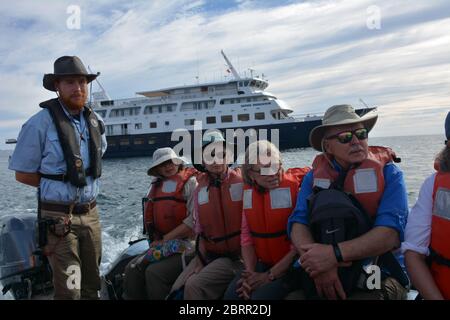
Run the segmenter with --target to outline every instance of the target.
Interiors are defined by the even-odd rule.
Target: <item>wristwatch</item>
[[[336,259],[338,263],[343,262],[343,257],[340,249],[338,244],[336,242],[334,245],[333,243],[333,248]]]
[[[272,273],[270,269],[268,272],[268,277],[270,281],[274,281],[275,279],[274,275]]]

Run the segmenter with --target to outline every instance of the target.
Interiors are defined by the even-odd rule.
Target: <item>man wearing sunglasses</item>
[[[408,211],[406,190],[402,172],[393,162],[398,160],[390,148],[368,146],[368,134],[375,124],[378,116],[374,111],[360,117],[350,105],[337,105],[329,108],[325,114],[321,125],[313,129],[309,137],[311,146],[322,153],[315,158],[312,170],[304,177],[299,194],[296,207],[288,222],[288,234],[300,255],[299,263],[314,284],[317,296],[328,299],[405,299],[407,291],[405,287],[405,275],[394,257],[391,256],[397,267],[385,271],[381,266],[381,288],[344,290],[338,271],[338,267],[350,266],[352,262],[363,261],[368,264],[374,263],[372,258],[384,255],[399,247],[403,236]],[[369,216],[372,224],[369,231],[349,240],[327,244],[315,243],[313,229],[309,228],[312,209],[308,205],[308,199],[319,190],[337,189],[341,190],[353,196],[359,204],[362,212]],[[337,208],[333,206],[329,213],[333,215]],[[338,232],[334,230],[326,229],[326,233]],[[394,270],[401,275],[394,278]],[[346,292],[352,292],[348,298]]]

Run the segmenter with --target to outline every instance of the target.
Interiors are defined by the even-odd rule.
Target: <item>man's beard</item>
[[[71,100],[71,97],[69,96],[64,96],[60,95],[60,98],[64,105],[66,107],[70,110],[67,111],[77,112],[77,113],[82,110],[85,105],[86,101],[86,96],[81,100]]]

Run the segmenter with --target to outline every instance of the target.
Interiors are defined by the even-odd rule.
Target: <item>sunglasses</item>
[[[348,143],[353,139],[353,135],[355,135],[358,139],[359,140],[364,140],[368,138],[368,130],[365,128],[362,128],[351,131],[345,131],[325,138],[328,139],[337,139],[340,143],[344,144]]]

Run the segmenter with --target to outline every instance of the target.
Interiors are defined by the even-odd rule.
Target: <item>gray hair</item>
[[[245,183],[249,185],[253,185],[254,184],[252,180],[249,175],[248,171],[251,170],[252,166],[259,163],[262,164],[282,164],[281,159],[281,155],[279,150],[274,144],[269,141],[265,140],[260,140],[252,143],[247,147],[245,154],[245,158],[244,163],[242,166],[242,176]],[[267,158],[268,162],[264,159]]]

